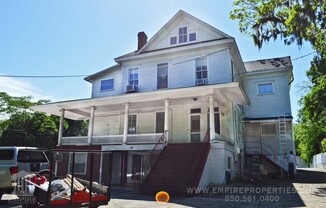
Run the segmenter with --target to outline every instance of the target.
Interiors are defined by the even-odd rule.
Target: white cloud
[[[1,92],[5,92],[11,96],[32,96],[34,100],[46,99],[50,99],[50,97],[46,95],[43,94],[29,83],[17,79],[6,77],[0,77],[0,90]]]

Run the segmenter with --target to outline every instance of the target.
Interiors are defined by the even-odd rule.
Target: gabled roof
[[[182,10],[179,10],[154,36],[139,50],[126,54],[125,54],[114,59],[116,60],[116,61],[141,54],[155,51],[168,49],[181,47],[184,46],[200,44],[211,41],[214,41],[226,39],[234,39],[231,36],[206,23],[199,19]],[[166,37],[166,35],[174,26],[179,20],[186,19],[196,22],[196,24],[200,25],[204,28],[206,28],[216,35],[215,39],[206,40],[193,43],[189,42],[185,44],[172,46],[167,47],[153,50],[148,49],[158,41],[160,41],[162,37]]]
[[[245,67],[247,72],[254,72],[271,70],[290,69],[292,69],[293,68],[290,55],[286,57],[280,57],[276,58],[264,59],[247,62],[244,63]]]
[[[109,71],[113,71],[111,70],[117,69],[121,67],[121,65],[117,64],[115,65],[110,67],[96,73],[88,76],[83,79],[89,82],[93,82],[91,81],[93,80],[100,76],[104,75]]]
[[[143,52],[147,50],[145,49],[150,45],[156,40],[160,38],[161,34],[163,34],[170,30],[170,29],[173,25],[177,19],[186,17],[193,20],[202,25],[225,37],[226,38],[232,38],[232,37],[214,27],[208,24],[197,18],[182,10],[179,10],[161,29],[136,53],[139,54]]]

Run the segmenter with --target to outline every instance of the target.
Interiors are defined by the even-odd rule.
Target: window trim
[[[133,86],[139,86],[140,69],[140,67],[138,66],[131,66],[133,67],[128,67],[127,75],[128,77],[127,82],[127,86],[131,85],[130,82],[130,72],[133,70],[137,69],[138,78],[137,81],[137,85],[133,84]],[[133,81],[135,81],[134,79]]]
[[[206,78],[202,78],[200,79],[204,79],[206,80],[205,84],[208,84],[209,76],[209,57],[207,56],[203,56],[205,57],[199,57],[195,58],[194,65],[195,81],[195,85],[197,85],[197,80],[200,80],[198,79],[197,78],[197,60],[202,59],[206,59],[206,66],[207,76]]]
[[[132,114],[129,114],[128,117],[128,121],[127,132],[128,136],[130,134],[130,135],[134,135],[138,133],[138,114],[136,113]],[[129,116],[136,116],[135,131],[134,133],[130,133],[129,132]]]
[[[227,164],[227,170],[233,170],[233,164],[232,157],[231,156],[227,156],[227,162],[226,160]]]
[[[162,133],[163,135],[164,131],[164,124],[165,120],[164,122],[165,118],[165,112],[163,111],[155,111],[154,114],[154,122],[155,120],[154,128],[154,132],[157,134],[161,134]],[[163,121],[163,132],[157,132],[157,114],[159,113],[163,113],[164,114]]]
[[[193,42],[197,41],[197,36],[196,32],[190,32],[192,33],[188,33],[189,38],[189,42]],[[190,35],[193,35],[194,33],[195,39],[193,40],[190,39]]]
[[[88,154],[87,152],[86,152],[76,152],[75,155],[75,165],[76,163],[76,154],[85,154],[86,156],[84,164],[84,171],[82,172],[74,172],[74,174],[79,175],[86,175],[87,171]],[[72,157],[72,153],[70,153],[69,156],[68,171],[69,172],[71,172],[71,167]]]
[[[110,79],[105,79],[101,80],[100,85],[100,92],[108,91],[112,91],[115,90],[115,82],[114,78],[108,78]],[[108,81],[111,80],[113,81],[112,89],[102,89],[102,85],[103,87],[102,82],[104,81]],[[107,86],[106,84],[105,86]]]
[[[188,26],[181,26],[179,27],[178,28],[178,44],[183,44],[188,42],[188,33],[189,35],[188,30]],[[182,33],[180,36],[180,31],[181,27],[182,29],[186,28],[186,33]],[[184,37],[183,38],[181,43],[180,39],[181,41],[180,37]],[[184,38],[187,40],[183,40]]]
[[[265,82],[260,82],[256,83],[257,95],[265,95],[274,94],[275,92],[274,85],[274,81],[267,81]],[[259,89],[259,85],[263,85],[265,84],[271,84],[272,86],[272,92],[260,93]]]
[[[178,36],[171,36],[170,39],[170,45],[177,45],[178,43]],[[172,38],[176,39],[175,40],[175,43],[172,43]]]
[[[169,63],[167,62],[160,62],[162,63],[157,63],[156,68],[156,89],[159,90],[164,89],[168,89],[169,87]],[[166,64],[167,66],[166,65],[167,69],[167,81],[166,85],[167,84],[166,88],[159,88],[158,85],[158,77],[159,79],[158,73],[159,69],[158,65],[159,65],[162,64]]]

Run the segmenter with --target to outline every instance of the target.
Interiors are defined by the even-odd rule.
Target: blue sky
[[[284,46],[281,40],[273,41],[264,45],[263,49],[259,50],[253,45],[252,39],[241,34],[238,30],[238,22],[229,20],[229,12],[232,8],[232,1],[208,0],[144,0],[140,1],[134,0],[45,0],[0,0],[0,74],[5,75],[89,75],[115,64],[114,58],[137,49],[137,32],[144,31],[150,39],[169,19],[181,9],[191,14],[235,38],[244,61],[285,56],[289,56],[293,59],[300,57],[312,52],[310,45],[306,44],[300,49],[296,45]],[[32,96],[36,99],[48,99],[55,101],[88,98],[91,94],[91,84],[83,80],[83,77],[73,78],[48,79],[22,78],[8,78],[0,77],[0,91],[4,91],[14,96]],[[298,86],[306,80],[305,71],[308,70],[313,56],[309,56],[293,61],[294,69],[294,80],[291,90],[292,113],[296,119],[298,107],[298,100],[302,95]]]

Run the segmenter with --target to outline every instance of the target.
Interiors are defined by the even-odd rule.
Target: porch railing
[[[246,141],[245,144],[246,153],[253,154],[261,154],[265,156],[282,168],[282,169],[287,170],[287,167],[286,156],[283,152],[283,154],[279,151],[276,150],[272,147],[259,140],[256,140],[252,141]]]
[[[166,137],[166,133],[168,132],[166,129],[157,141],[154,147],[149,154],[146,160],[142,163],[141,168],[141,174],[140,183],[141,185],[150,171],[161,153],[163,149],[167,144]]]
[[[156,143],[161,136],[163,134],[152,133],[154,134],[131,134],[127,135],[127,144],[156,144]],[[99,135],[97,136],[92,136],[92,144],[102,145],[107,144],[123,144],[123,135]],[[88,145],[88,137],[86,136],[76,136],[72,137],[62,137],[62,145]]]

